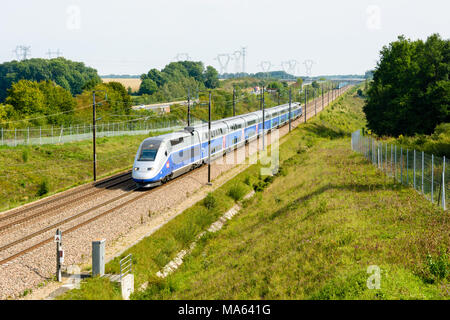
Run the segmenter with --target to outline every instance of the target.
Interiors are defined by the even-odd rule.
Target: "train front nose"
[[[136,180],[148,180],[154,177],[155,174],[154,165],[153,163],[143,163],[141,164],[136,164],[133,166],[132,173],[132,178]]]

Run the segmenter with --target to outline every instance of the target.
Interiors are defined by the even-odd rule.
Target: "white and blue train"
[[[208,162],[208,123],[185,128],[185,130],[145,139],[141,144],[135,157],[132,173],[132,178],[139,187],[150,187],[164,183],[178,176],[203,165]],[[211,122],[211,158],[218,157],[255,139],[261,135],[263,130],[262,120],[262,110]],[[265,109],[265,123],[264,128],[266,133],[289,122],[289,105],[285,104],[271,108]],[[302,116],[302,106],[298,103],[291,103],[291,116],[292,120]]]

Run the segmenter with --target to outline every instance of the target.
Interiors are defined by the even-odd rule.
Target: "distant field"
[[[104,83],[113,82],[118,82],[125,86],[125,88],[131,87],[132,91],[138,91],[141,83],[141,79],[131,79],[111,78],[104,78],[102,79]]]

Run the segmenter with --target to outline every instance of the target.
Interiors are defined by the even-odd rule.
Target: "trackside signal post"
[[[56,277],[58,282],[62,282],[61,275],[61,268],[62,264],[64,261],[64,252],[62,249],[62,232],[58,229],[57,229],[55,237],[56,247]]]

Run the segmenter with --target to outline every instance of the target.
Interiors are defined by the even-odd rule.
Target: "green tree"
[[[7,89],[11,88],[12,84],[20,80],[41,81],[49,80],[54,82],[63,88],[70,91],[72,95],[81,94],[87,85],[94,86],[102,82],[95,69],[87,67],[83,63],[75,62],[62,58],[50,59],[32,59],[21,61],[13,61],[0,64],[0,102],[5,100],[8,94]]]
[[[422,40],[412,41],[401,36],[395,41],[384,47],[381,51],[381,56],[373,75],[373,80],[367,92],[368,98],[364,110],[368,123],[368,128],[377,134],[399,136],[397,135],[431,134],[438,123],[449,122],[450,86],[449,78],[450,64],[450,40],[442,40],[438,34],[432,34],[424,43]]]
[[[141,83],[140,85],[139,92],[140,95],[145,94],[151,95],[157,91],[158,89],[158,87],[155,81],[149,78],[145,78]]]
[[[8,91],[8,96],[6,99],[6,103],[12,105],[16,113],[23,116],[27,116],[39,114],[44,114],[47,110],[46,99],[45,94],[41,91],[38,83],[33,81],[25,80],[21,80],[18,82],[13,84],[11,88]]]
[[[218,74],[217,70],[213,67],[212,66],[208,66],[206,69],[204,76],[205,78],[205,86],[210,89],[217,88],[219,85],[219,81]]]

